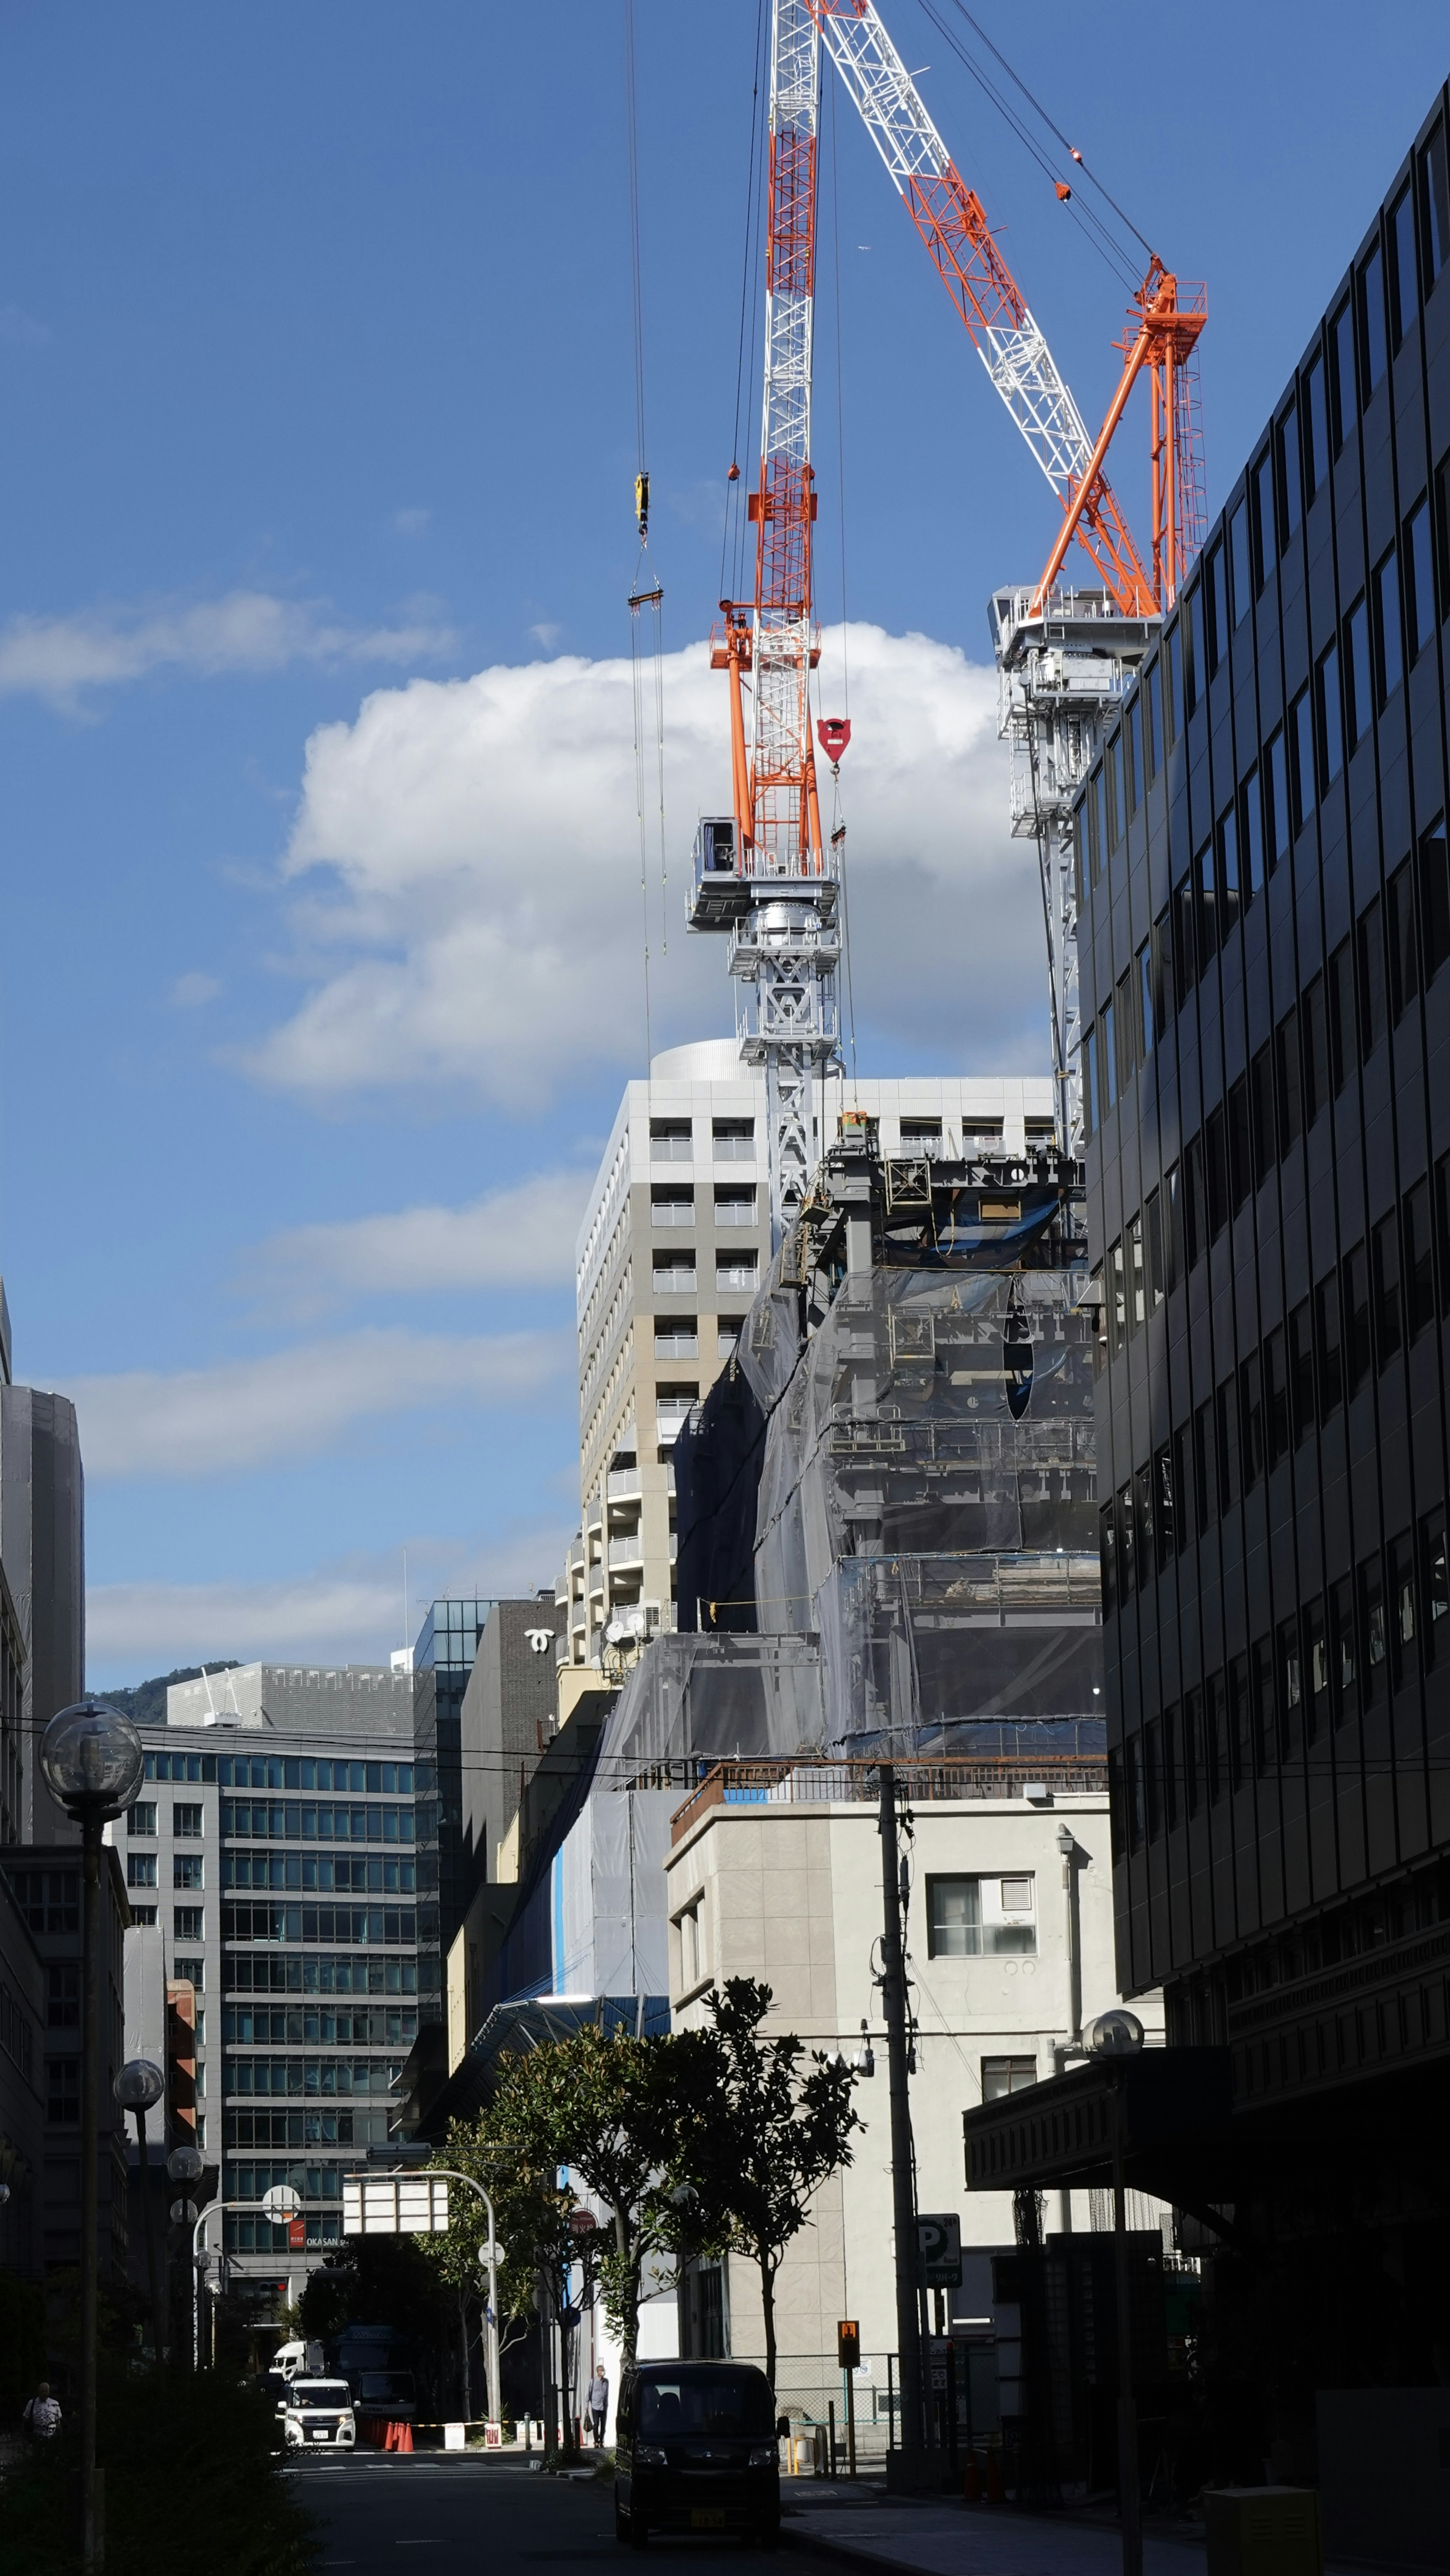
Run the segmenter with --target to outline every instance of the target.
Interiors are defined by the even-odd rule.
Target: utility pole
[[[888,2051],[890,2133],[895,2244],[895,2295],[902,2419],[901,2451],[916,2465],[924,2448],[922,2359],[917,2291],[920,2265],[914,2185],[914,2165],[908,2085],[908,2020],[902,1934],[895,1778],[892,1764],[880,1765],[879,1831],[881,1836],[883,1908],[882,1989]]]

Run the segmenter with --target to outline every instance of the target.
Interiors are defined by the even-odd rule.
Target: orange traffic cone
[[[968,2454],[964,2476],[963,2497],[965,2502],[976,2503],[981,2501],[982,2483],[976,2452],[972,2451]]]
[[[989,2449],[987,2454],[986,2471],[986,2500],[989,2505],[1001,2505],[1005,2503],[1005,2493],[999,2453],[994,2449]]]

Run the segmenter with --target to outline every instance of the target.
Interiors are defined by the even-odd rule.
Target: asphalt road
[[[597,2569],[601,2576],[628,2576],[631,2568],[646,2568],[655,2576],[763,2576],[768,2566],[784,2571],[787,2561],[727,2542],[652,2539],[642,2557],[614,2540],[611,2488],[443,2454],[419,2454],[336,2461],[310,2460],[293,2472],[303,2499],[322,2525],[318,2558],[319,2576],[454,2576],[454,2571],[487,2569],[487,2576],[545,2576]]]

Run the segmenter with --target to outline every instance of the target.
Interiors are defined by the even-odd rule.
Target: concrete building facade
[[[20,1631],[24,1664],[21,1738],[27,1750],[23,1765],[18,1840],[62,1843],[79,1840],[79,1828],[50,1798],[39,1769],[38,1746],[49,1718],[81,1697],[85,1684],[84,1480],[75,1410],[67,1398],[8,1383],[8,1318],[0,1399],[0,1557]]]
[[[44,1970],[44,1996],[40,2248],[45,2267],[74,2265],[80,2261],[80,2175],[82,1924],[81,1852],[77,1841],[0,1849],[0,1865]],[[119,1853],[108,1848],[101,1869],[102,1949],[106,1977],[100,2019],[102,2065],[98,2122],[98,2198],[101,2278],[124,2282],[128,2263],[127,2162],[122,2120],[111,2085],[125,2057],[123,1940],[131,1919]]]
[[[628,1084],[581,1224],[576,1263],[582,1518],[556,1589],[561,1671],[599,1664],[608,1632],[638,1640],[675,1626],[675,1497],[671,1450],[684,1420],[727,1365],[770,1258],[764,1077],[741,1062],[736,1041],[721,1038],[667,1051],[652,1059],[649,1080]],[[1052,1140],[1052,1085],[1048,1079],[965,1077],[847,1083],[835,1073],[820,1084],[815,1141],[818,1152],[833,1140],[846,1099],[878,1122],[884,1155],[1022,1154]]]

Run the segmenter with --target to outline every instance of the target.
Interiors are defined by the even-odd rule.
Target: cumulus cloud
[[[320,602],[291,601],[261,592],[238,590],[219,600],[143,613],[88,611],[65,617],[16,616],[0,629],[0,694],[31,694],[62,708],[71,708],[86,691],[132,682],[168,665],[204,677],[230,672],[266,674],[296,663],[410,663],[448,653],[455,640],[450,630],[429,618],[394,625],[360,626],[340,621]]]
[[[274,1236],[248,1258],[243,1283],[263,1304],[298,1316],[315,1313],[351,1297],[570,1283],[574,1273],[574,1246],[592,1175],[567,1171],[537,1175],[460,1208],[425,1206],[353,1220],[308,1225]]]
[[[92,1687],[115,1687],[190,1663],[221,1661],[383,1662],[402,1639],[401,1550],[342,1559],[282,1580],[179,1583],[160,1579],[92,1586],[87,1595],[87,1665]],[[423,1604],[435,1596],[526,1597],[555,1578],[569,1533],[561,1517],[557,1527],[543,1524],[511,1532],[505,1540],[466,1545],[409,1538],[410,1627],[416,1632]]]
[[[142,1477],[212,1478],[333,1451],[366,1422],[426,1407],[507,1404],[533,1396],[569,1363],[571,1336],[532,1332],[493,1336],[420,1335],[400,1329],[360,1331],[214,1366],[171,1373],[141,1370],[73,1379],[62,1390],[75,1401],[87,1474],[93,1481]]]
[[[285,874],[296,890],[297,964],[311,987],[298,1009],[248,1059],[261,1081],[321,1101],[397,1086],[457,1086],[530,1110],[584,1073],[642,1062],[641,914],[630,662],[565,656],[443,683],[420,679],[370,695],[354,722],[327,725],[312,735]],[[1009,838],[1006,754],[996,738],[996,674],[932,639],[859,625],[849,630],[853,740],[843,768],[856,1012],[866,1027],[951,1069],[1035,1069],[1046,1054],[1041,917],[1033,851]],[[685,862],[698,814],[726,810],[729,786],[726,687],[701,643],[666,658],[669,901],[661,919],[657,842],[650,845],[653,1042],[727,1028],[731,1014],[723,941],[684,937]],[[840,631],[826,635],[822,672],[840,672]]]

